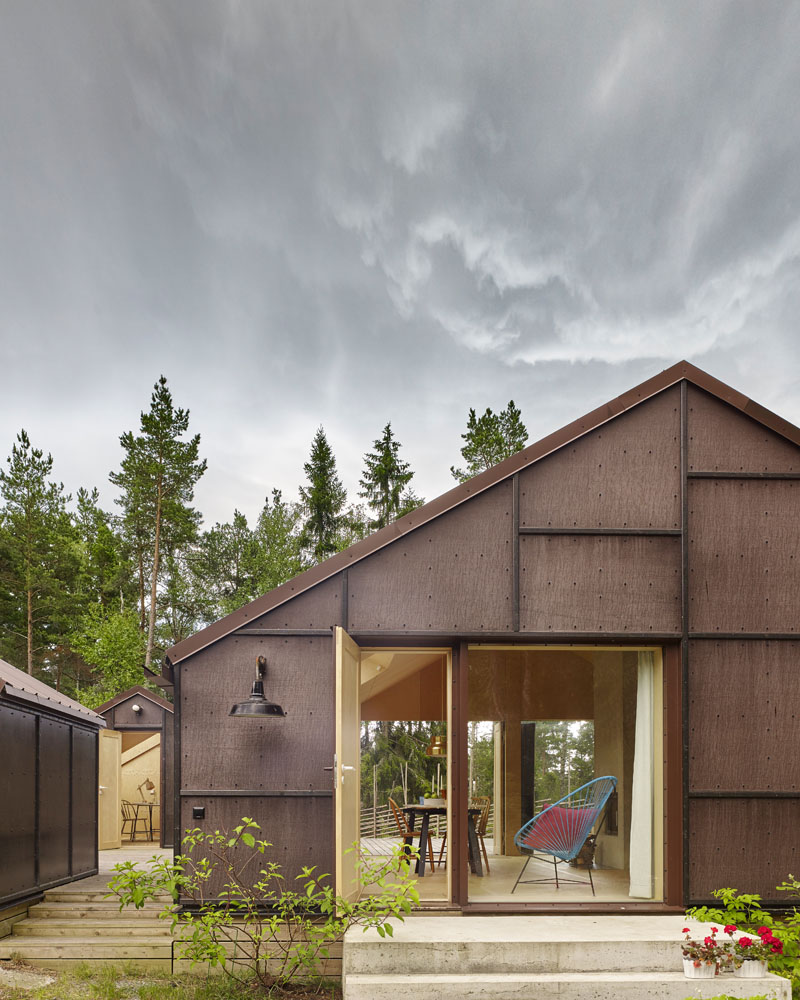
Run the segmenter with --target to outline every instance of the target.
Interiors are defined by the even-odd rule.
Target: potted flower
[[[720,964],[730,960],[731,955],[728,942],[721,942],[717,940],[718,927],[711,927],[711,933],[700,939],[692,938],[690,928],[684,927],[682,932],[685,936],[681,948],[683,958],[684,974],[686,978],[712,978],[717,974]]]
[[[768,960],[771,955],[783,955],[783,944],[781,940],[775,937],[769,927],[763,926],[758,928],[756,935],[742,934],[732,942],[732,959],[734,966],[734,975],[741,978],[762,978],[768,973]],[[724,928],[726,933],[733,935],[737,930],[736,925],[728,925]]]

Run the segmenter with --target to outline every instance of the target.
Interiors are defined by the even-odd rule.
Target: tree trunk
[[[159,558],[160,528],[162,496],[160,483],[159,482],[156,511],[155,537],[152,575],[151,580],[150,613],[148,628],[148,636],[144,668],[149,669],[151,664],[154,639],[154,632],[156,609],[157,581]]]
[[[144,632],[146,624],[145,590],[143,556],[143,550],[140,545],[138,556],[139,594],[140,614],[140,630]]]
[[[33,676],[33,624],[32,601],[32,590],[28,588],[27,593],[27,671],[29,675]]]

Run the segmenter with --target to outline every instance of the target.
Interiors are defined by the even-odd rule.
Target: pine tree
[[[320,562],[337,551],[339,547],[338,538],[343,510],[346,500],[346,491],[336,472],[336,462],[322,426],[313,439],[309,462],[304,464],[304,470],[308,480],[308,487],[300,487],[300,496],[305,508],[306,519],[301,535],[301,544],[310,554],[314,562]]]
[[[49,481],[53,463],[52,456],[32,446],[24,428],[17,436],[6,470],[0,470],[0,567],[0,589],[3,623],[2,647],[5,654],[24,663],[28,673],[33,675],[35,662],[42,663],[46,656],[64,645],[65,624],[73,612],[74,586],[78,568],[75,531],[66,509],[69,496],[65,494],[63,484]]]
[[[145,667],[149,667],[152,659],[156,622],[158,581],[162,548],[174,552],[180,546],[196,538],[200,519],[199,513],[190,506],[196,484],[206,470],[206,461],[198,458],[200,434],[186,441],[180,439],[188,431],[189,411],[174,408],[166,378],[162,375],[152,391],[150,412],[140,414],[140,434],[135,437],[131,431],[121,435],[120,442],[125,452],[119,473],[111,473],[110,479],[123,493],[117,502],[123,507],[123,519],[132,547],[137,554],[142,610],[144,603],[145,541],[152,541],[150,557],[150,588]]]
[[[483,471],[497,464],[523,448],[527,441],[527,430],[521,419],[521,412],[511,400],[506,408],[496,415],[489,407],[481,417],[477,417],[475,410],[470,407],[466,433],[461,435],[465,443],[461,449],[461,455],[467,464],[465,469],[450,468],[451,473],[458,482],[464,482]]]
[[[372,529],[380,529],[414,507],[408,507],[404,510],[404,498],[403,491],[415,474],[410,470],[410,464],[399,459],[400,442],[394,438],[389,422],[383,430],[383,436],[373,442],[373,451],[365,454],[364,461],[365,467],[363,477],[360,481],[361,490],[358,495],[366,499],[369,507],[376,517],[369,524]],[[410,491],[405,496],[406,506],[413,495]],[[413,502],[419,506],[414,497]]]

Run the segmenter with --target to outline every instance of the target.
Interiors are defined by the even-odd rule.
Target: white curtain
[[[634,757],[631,804],[630,851],[630,881],[629,896],[641,898],[652,898],[653,894],[653,720],[653,696],[654,656],[652,651],[641,651],[639,655]]]

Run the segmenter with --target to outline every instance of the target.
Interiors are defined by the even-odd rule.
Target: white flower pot
[[[715,964],[708,964],[702,963],[698,966],[695,966],[693,960],[685,958],[683,959],[684,977],[691,979],[705,979],[714,978],[716,973],[716,968]]]
[[[742,978],[762,978],[766,976],[768,972],[767,962],[763,960],[751,959],[745,959],[740,967],[735,969],[734,973],[735,977]]]

